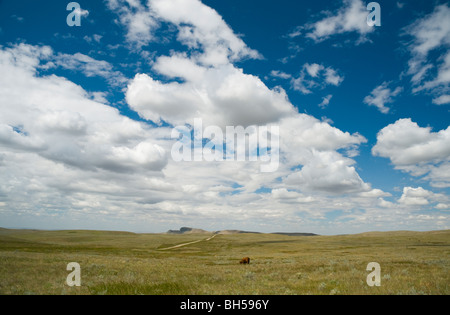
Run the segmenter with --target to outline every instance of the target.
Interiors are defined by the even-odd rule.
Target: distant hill
[[[234,234],[249,233],[260,234],[260,232],[247,231],[239,230],[219,230],[221,231],[216,231],[213,233],[218,234]]]
[[[286,232],[277,232],[273,233],[270,234],[274,234],[282,235],[293,236],[318,236],[318,234],[312,233],[302,233],[292,232],[294,233]]]
[[[247,233],[262,234],[264,233],[251,231],[237,230],[221,230],[212,232],[201,229],[188,227],[182,227],[178,230],[170,230],[165,233],[170,234],[199,234],[204,233],[225,234],[238,234]],[[270,234],[274,234],[292,236],[316,236],[319,234],[309,233],[304,233],[292,232],[294,233],[286,232],[277,232],[273,233],[268,233]]]

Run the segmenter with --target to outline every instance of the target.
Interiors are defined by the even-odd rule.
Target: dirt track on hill
[[[168,250],[177,248],[189,245],[196,243],[198,243],[204,241],[208,241],[214,238],[217,234],[215,234],[210,237],[206,239],[202,239],[186,243],[180,244],[166,248],[158,249],[161,250]]]

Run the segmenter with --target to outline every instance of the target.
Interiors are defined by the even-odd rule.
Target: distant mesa
[[[169,234],[199,234],[206,233],[210,234],[212,232],[205,231],[207,230],[193,228],[187,227],[182,227],[178,230],[170,230],[166,232]]]

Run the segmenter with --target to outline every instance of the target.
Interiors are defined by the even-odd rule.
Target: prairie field
[[[371,295],[375,294],[404,295],[417,295],[421,294],[448,295],[450,291],[450,230],[427,232],[377,232],[349,235],[327,236],[292,236],[273,234],[244,233],[236,234],[207,234],[137,234],[125,232],[91,231],[78,230],[68,231],[48,231],[0,229],[0,295],[105,295],[221,295],[225,294],[234,295]],[[77,262],[80,266],[81,286],[69,286],[65,281],[70,272],[66,268],[69,262]],[[380,286],[369,286],[366,281],[370,272],[365,269],[370,262],[377,262],[380,266]],[[252,258],[249,265],[239,264],[240,259],[246,256]]]

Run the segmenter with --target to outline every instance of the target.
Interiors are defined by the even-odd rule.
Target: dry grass
[[[274,295],[301,294],[449,294],[450,240],[450,231],[365,233],[360,235],[299,237],[265,234],[241,234],[219,235],[210,240],[164,251],[160,249],[209,237],[204,234],[194,235],[139,234],[116,232],[81,231],[51,231],[9,230],[0,229],[0,294],[178,294],[270,294]],[[81,265],[81,287],[69,287],[66,283],[66,265],[73,261]],[[381,264],[381,287],[368,287],[366,265],[373,261]],[[251,265],[240,265],[239,260],[245,256],[251,257]]]

